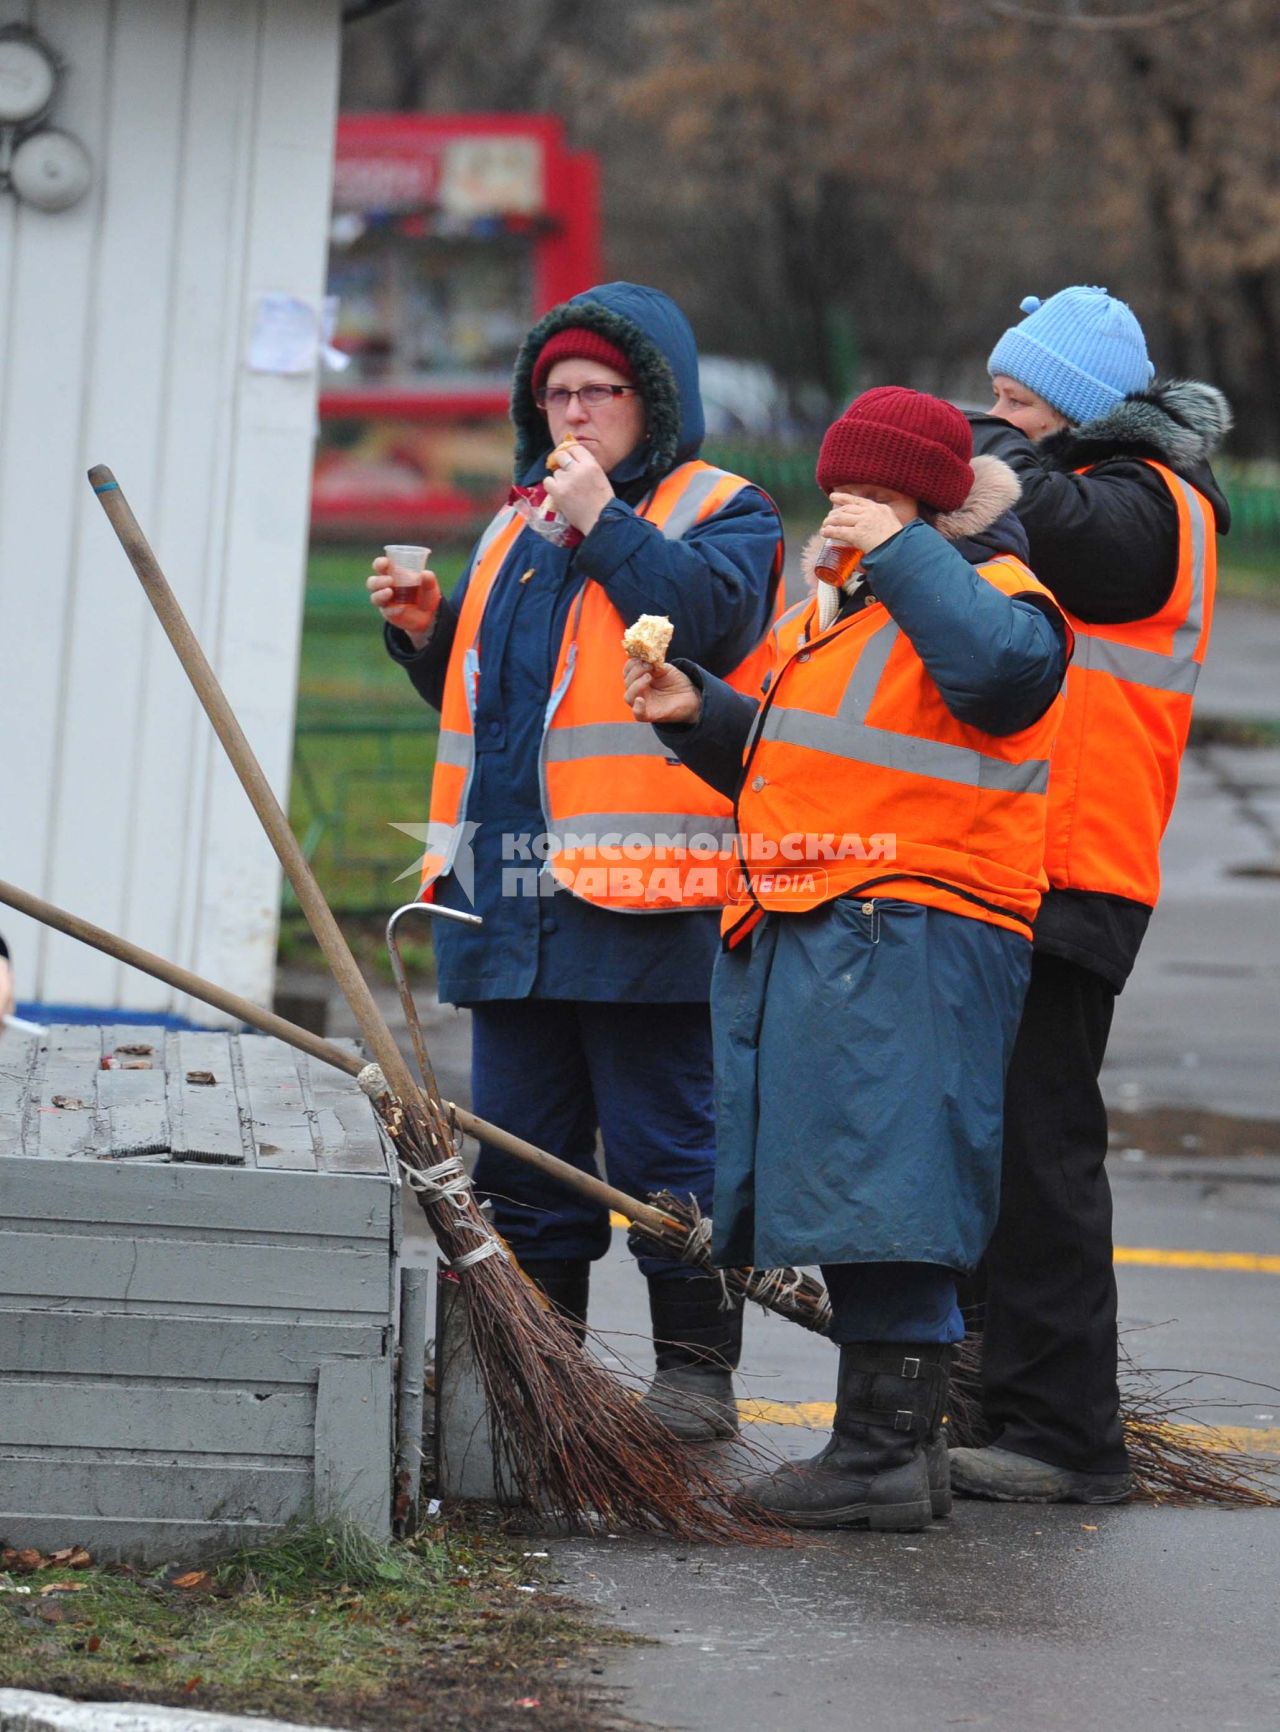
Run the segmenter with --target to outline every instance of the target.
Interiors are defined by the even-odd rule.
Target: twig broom
[[[542,1304],[481,1212],[454,1146],[453,1128],[430,1075],[419,1090],[338,927],[270,785],[115,478],[106,466],[94,466],[88,478],[284,868],[310,925],[376,1063],[361,1074],[410,1182],[417,1191],[442,1250],[462,1281],[482,1380],[516,1485],[525,1500],[564,1521],[660,1530],[686,1540],[778,1540],[779,1530],[738,1503],[687,1446],[681,1446],[604,1368],[579,1350],[568,1324]]]
[[[1190,1422],[1187,1408],[1174,1391],[1162,1388],[1155,1373],[1133,1360],[1122,1339],[1120,1346],[1120,1407],[1122,1427],[1137,1499],[1159,1503],[1208,1503],[1231,1507],[1280,1507],[1276,1478],[1280,1462],[1269,1462],[1238,1450],[1229,1436],[1209,1425]],[[980,1446],[990,1441],[982,1417],[981,1374],[983,1334],[971,1326],[958,1350],[952,1373],[947,1425],[954,1445]],[[1186,1380],[1193,1383],[1204,1374],[1189,1373]]]

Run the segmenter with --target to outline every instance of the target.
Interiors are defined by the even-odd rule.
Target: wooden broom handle
[[[0,902],[196,998],[352,1076],[365,1067],[366,1059],[337,1046],[245,998],[0,879]],[[443,1105],[465,1132],[506,1152],[633,1221],[657,1227],[665,1218],[658,1208],[642,1202],[540,1148],[446,1101]]]
[[[221,686],[110,469],[99,464],[88,471],[88,479],[239,778],[292,885],[309,924],[354,1015],[372,1055],[382,1069],[392,1094],[407,1103],[418,1093],[413,1078],[339,928],[268,781],[223,692]]]

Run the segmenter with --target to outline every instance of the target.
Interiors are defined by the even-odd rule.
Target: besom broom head
[[[453,1128],[424,1095],[407,1106],[371,1088],[409,1184],[416,1192],[465,1297],[475,1358],[505,1468],[528,1506],[567,1525],[662,1532],[686,1542],[790,1544],[783,1530],[735,1494],[690,1446],[679,1442],[609,1370],[582,1351],[571,1328],[525,1278],[483,1214],[453,1145]]]

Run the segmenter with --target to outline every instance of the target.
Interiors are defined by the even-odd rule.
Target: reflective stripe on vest
[[[723,928],[731,932],[743,921],[744,903],[797,913],[839,896],[885,885],[883,894],[948,910],[1027,934],[1044,885],[1042,866],[1051,746],[1064,710],[1060,695],[1037,722],[1013,735],[996,737],[952,718],[914,647],[882,605],[874,603],[811,639],[804,635],[816,622],[816,601],[802,617],[789,617],[779,643],[784,654],[747,755],[738,812],[746,871]],[[1048,593],[1019,561],[1006,557],[977,568],[1003,594]]]
[[[626,625],[600,584],[585,582],[566,622],[546,710],[539,767],[542,807],[549,837],[546,869],[582,898],[626,913],[722,906],[732,862],[733,817],[729,803],[672,758],[648,724],[637,722],[622,698],[622,635]],[[500,513],[484,534],[477,550],[447,675],[423,869],[423,889],[456,864],[474,761],[474,726],[483,608],[524,524],[512,513]],[[665,478],[637,511],[672,541],[711,517],[750,482],[701,462],[690,462]],[[770,656],[768,634],[727,678],[738,688],[757,692]],[[781,610],[781,541],[774,559],[775,615]],[[602,809],[602,796],[616,797],[617,810]]]
[[[1159,845],[1174,802],[1191,717],[1192,701],[1211,626],[1216,577],[1216,537],[1211,505],[1194,487],[1163,465],[1147,460],[1169,489],[1179,518],[1178,570],[1169,599],[1154,616],[1117,626],[1101,626],[1066,615],[1076,634],[1076,653],[1066,686],[1067,708],[1050,785],[1046,867],[1051,887],[1113,894],[1154,907],[1159,891]]]

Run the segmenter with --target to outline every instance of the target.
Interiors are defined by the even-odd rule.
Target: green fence
[[[305,604],[290,808],[291,822],[333,908],[345,914],[381,913],[414,894],[421,843],[393,826],[424,824],[439,721],[383,650],[379,622],[363,590],[371,553],[318,548],[311,558]],[[448,587],[461,569],[464,553],[452,549],[433,562]],[[288,890],[283,904],[287,914],[295,905]]]
[[[290,818],[333,907],[344,914],[382,914],[417,888],[413,868],[422,844],[394,826],[424,824],[439,721],[382,649],[377,620],[364,594],[369,554],[318,548],[311,559],[306,597]],[[1226,562],[1240,561],[1280,594],[1280,469],[1224,463],[1219,473],[1234,510]],[[718,445],[707,454],[723,466],[751,476],[775,498],[799,535],[816,526],[821,503],[813,478],[813,441],[792,447],[746,441]],[[448,588],[461,572],[466,550],[456,548],[443,551],[432,561]]]

